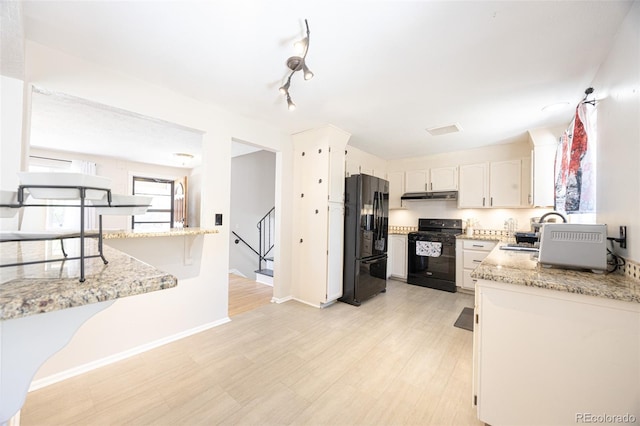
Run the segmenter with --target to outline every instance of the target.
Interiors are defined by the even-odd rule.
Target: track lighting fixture
[[[286,64],[291,71],[287,78],[286,83],[278,89],[279,91],[286,96],[289,111],[295,110],[296,106],[291,99],[289,90],[291,79],[295,72],[302,70],[303,74],[305,80],[310,80],[314,75],[312,71],[306,66],[306,58],[309,46],[310,34],[308,23],[305,18],[306,33],[306,37],[303,39],[295,43],[294,46],[298,52],[300,52],[301,56],[293,56],[288,58]]]
[[[292,111],[296,109],[296,106],[291,99],[290,95],[287,92],[286,98],[289,110]]]

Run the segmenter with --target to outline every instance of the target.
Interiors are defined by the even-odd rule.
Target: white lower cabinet
[[[407,276],[407,252],[408,244],[407,235],[396,234],[389,235],[388,255],[389,255],[387,267],[387,276],[406,280]]]
[[[640,304],[534,287],[479,280],[475,297],[474,351],[473,398],[476,402],[479,421],[493,425],[565,425],[585,423],[636,423],[640,417]],[[602,415],[610,416],[608,421],[593,421]]]
[[[471,278],[470,274],[478,265],[490,252],[496,245],[497,241],[462,239],[458,239],[456,249],[456,283],[458,287],[467,290],[474,291],[476,279]]]

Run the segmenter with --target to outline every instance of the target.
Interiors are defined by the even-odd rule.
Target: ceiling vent
[[[453,133],[459,132],[463,130],[461,126],[457,123],[437,127],[427,128],[427,132],[433,136],[438,136]]]

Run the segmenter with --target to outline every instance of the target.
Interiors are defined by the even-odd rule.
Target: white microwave
[[[544,223],[540,232],[539,263],[543,266],[555,266],[560,267],[589,269],[597,273],[604,273],[607,269],[607,230],[605,224],[594,224]]]

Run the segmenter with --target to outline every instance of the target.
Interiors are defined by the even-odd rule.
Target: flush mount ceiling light
[[[303,71],[304,80],[310,80],[314,75],[306,64],[306,58],[309,46],[310,34],[308,23],[305,18],[306,33],[306,37],[301,40],[296,42],[294,46],[301,56],[293,56],[288,58],[286,64],[291,71],[284,85],[279,88],[279,91],[286,96],[289,111],[295,110],[296,106],[293,102],[290,95],[289,90],[292,76],[298,71]]]

